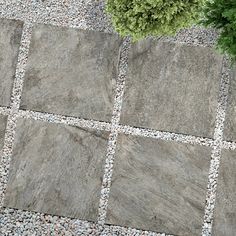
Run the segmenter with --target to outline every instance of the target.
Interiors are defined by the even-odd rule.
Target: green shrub
[[[206,0],[107,0],[106,4],[106,10],[111,16],[113,24],[117,32],[122,36],[132,36],[135,41],[139,39],[143,38],[147,36],[151,36],[174,35],[179,29],[187,27],[191,25],[199,19],[199,13],[205,1]]]
[[[220,33],[217,44],[217,48],[223,53],[227,53],[234,63],[236,60],[236,0],[217,0],[213,1],[208,1],[203,11],[204,15],[203,20],[200,22],[202,23],[206,26],[210,26],[220,30]]]

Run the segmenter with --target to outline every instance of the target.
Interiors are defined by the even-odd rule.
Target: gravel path
[[[11,107],[0,107],[0,113],[8,116],[8,120],[0,170],[0,199],[2,204],[8,176],[9,165],[11,157],[17,118],[20,117],[56,123],[60,123],[101,130],[111,131],[106,157],[106,161],[99,208],[99,218],[97,224],[84,221],[49,215],[6,208],[2,208],[0,214],[0,227],[2,235],[95,235],[141,235],[164,236],[164,233],[156,233],[116,226],[112,226],[104,225],[107,209],[112,173],[114,156],[117,138],[118,133],[122,133],[148,137],[165,140],[172,140],[178,142],[203,145],[208,146],[213,148],[210,172],[209,176],[203,230],[201,235],[210,236],[212,224],[215,199],[220,156],[222,147],[229,149],[236,149],[236,143],[223,141],[223,132],[229,80],[228,60],[224,59],[224,68],[222,72],[222,76],[218,106],[214,139],[164,132],[148,129],[144,129],[119,125],[121,106],[123,97],[126,73],[127,69],[127,55],[130,45],[130,41],[127,37],[123,44],[116,90],[116,97],[113,112],[113,117],[111,123],[101,122],[38,112],[24,111],[19,109],[24,78],[24,74],[32,31],[32,28],[35,22],[82,29],[88,29],[105,32],[113,32],[108,19],[104,15],[104,1],[74,0],[54,1],[26,0],[22,1],[6,0],[0,2],[0,17],[2,18],[23,20],[25,22],[23,30],[23,34],[12,95],[11,100],[12,100]],[[183,30],[174,38],[162,38],[159,40],[177,42],[192,45],[198,45],[212,47],[217,37],[217,33],[212,30],[208,30],[197,27],[187,30]]]

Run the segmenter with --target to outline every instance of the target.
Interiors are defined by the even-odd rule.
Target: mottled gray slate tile
[[[166,131],[189,134],[200,136],[211,137],[213,136],[219,85],[222,63],[222,57],[218,55],[210,48],[189,46],[165,42],[160,42],[151,39],[142,41],[132,46],[129,61],[129,68],[122,114],[121,123]]]
[[[6,127],[7,120],[7,116],[0,115],[0,151],[2,150],[4,142],[5,131]]]
[[[40,121],[18,120],[16,139],[14,146],[13,158],[11,163],[9,179],[5,199],[5,206],[21,209],[83,219],[90,220],[96,220],[103,174],[103,167],[106,151],[108,136],[107,132],[101,132],[88,130],[75,127],[46,123]]]
[[[213,236],[235,236],[236,232],[236,151],[224,150],[222,152],[222,156],[221,160],[218,180],[217,193],[214,217],[213,228]]]
[[[136,137],[121,135],[118,141],[118,148],[115,161],[109,203],[108,208],[107,223],[131,227],[177,235],[186,236],[200,236],[202,223],[204,213],[204,207],[210,161],[210,147],[195,146],[140,137]]]
[[[11,89],[12,91],[14,77],[16,68],[17,60],[20,45],[23,23],[20,21],[10,20],[4,19],[0,19],[0,105],[8,106],[10,103]]]
[[[21,108],[67,115],[99,120],[110,121],[112,114],[113,90],[113,85],[117,76],[117,69],[121,39],[114,35],[91,31],[87,31],[63,28],[53,26],[39,25],[34,29],[25,78]]]
[[[231,74],[230,86],[229,88],[228,103],[226,112],[225,125],[224,134],[224,138],[227,140],[236,141],[236,65],[235,68],[232,69]]]

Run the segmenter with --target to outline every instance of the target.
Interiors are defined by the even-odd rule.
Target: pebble
[[[74,0],[68,1],[73,4],[66,13],[62,11],[68,7],[62,7],[56,2],[62,2],[56,0],[34,0],[30,1],[20,0],[15,1],[9,0],[5,0],[3,4],[0,3],[0,17],[12,18],[29,21],[35,21],[78,28],[87,29],[105,32],[114,32],[111,26],[109,19],[104,14],[104,8],[105,4],[103,0]],[[78,220],[32,212],[18,210],[6,208],[2,208],[0,212],[0,232],[2,236],[23,235],[37,236],[46,235],[54,235],[57,228],[57,235],[64,235],[68,236],[77,235],[101,235],[105,236],[124,235],[130,235],[165,236],[167,234],[142,231],[118,226],[106,226],[102,227],[93,223]],[[158,40],[162,40],[183,43],[191,45],[199,45],[209,47],[213,47],[218,35],[216,31],[195,26],[190,29],[181,30],[175,37],[162,37]],[[0,176],[2,176],[0,185],[5,186],[9,166],[9,162],[4,162],[1,171]],[[214,208],[215,195],[211,193],[208,197],[211,204],[206,212],[205,219],[210,216]],[[213,171],[215,175],[210,179],[210,183],[214,183],[214,178],[217,177],[218,165],[219,163],[217,159],[213,164]],[[205,222],[204,225],[205,235],[207,235],[212,226]],[[121,101],[118,99],[115,109],[119,116]],[[205,142],[212,146],[211,140],[199,139],[198,143]],[[102,192],[104,196],[109,194],[109,189],[104,188]],[[143,135],[155,137],[155,133],[151,134],[149,131]],[[50,122],[55,121],[55,117],[49,117]],[[109,185],[110,177],[109,170],[107,176]],[[140,130],[136,130],[137,134],[144,133]],[[120,69],[125,73],[125,62],[124,67]],[[111,160],[109,167],[111,169],[113,165]],[[55,12],[59,12],[57,17],[55,17]],[[112,146],[110,153],[114,154]],[[102,204],[100,209],[106,209]],[[167,139],[173,139],[173,137],[167,137]],[[184,138],[176,136],[181,140]],[[25,11],[29,8],[32,11]],[[40,118],[36,113],[35,117]],[[32,5],[26,5],[32,2]],[[15,121],[13,116],[13,125]],[[119,128],[118,124],[115,128]],[[10,144],[9,151],[12,146]],[[96,123],[93,127],[96,128]],[[213,185],[214,189],[217,186]]]

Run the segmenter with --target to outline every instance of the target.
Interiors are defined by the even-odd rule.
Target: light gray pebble
[[[23,235],[48,235],[49,229],[54,229],[56,225],[60,235],[101,235],[105,236],[124,235],[132,235],[165,236],[165,234],[159,234],[120,227],[108,226],[104,227],[87,222],[77,221],[73,219],[69,219],[64,217],[50,216],[43,214],[23,211],[12,209],[2,209],[0,213],[0,225],[2,236]],[[71,23],[68,24],[67,19],[61,20],[57,19],[58,24],[70,26],[77,28],[89,29],[108,32],[114,32],[108,17],[104,15],[104,0],[78,0],[76,10],[71,9],[69,18]],[[214,30],[208,30],[194,26],[193,28],[180,31],[175,38],[163,37],[159,40],[164,40],[197,45],[213,47],[218,35]],[[12,0],[3,1],[11,7],[8,8],[4,7],[5,11],[0,13],[2,17],[15,18],[23,20],[36,19],[38,14],[43,14],[38,7],[44,1],[40,0],[33,0],[31,6],[33,10],[27,17],[25,12],[22,13],[17,7],[22,6],[20,9],[27,9],[27,3],[32,1],[20,0],[14,5]],[[214,206],[215,194],[209,195],[209,206],[207,206],[205,219],[211,219]],[[119,115],[122,99],[117,99],[114,110],[116,117],[114,118],[115,130],[120,128],[116,123],[119,119]],[[209,181],[214,189],[216,185],[215,179],[217,175],[219,161],[217,159],[214,163],[213,174]],[[107,175],[104,176],[108,179],[107,184],[109,187],[111,175],[110,171],[113,167],[113,160],[108,161]],[[5,182],[8,173],[9,163],[3,163],[4,167],[1,173]],[[106,214],[106,201],[101,201],[100,209],[101,213],[101,218],[104,218]],[[47,5],[48,14],[55,6],[55,0],[50,0]],[[136,129],[137,135],[151,136],[154,137],[155,133],[151,135],[149,131],[145,132]],[[113,156],[114,152],[116,137],[110,139],[111,145],[110,152]],[[171,137],[171,134],[167,134],[166,139],[175,140],[181,139],[183,142],[184,138],[179,136]],[[211,228],[211,224],[205,222],[203,227],[207,235]],[[126,57],[120,69],[122,77],[126,70]],[[197,143],[206,143],[212,146],[211,140],[198,139]],[[109,189],[106,188],[102,189],[102,196],[109,196]],[[56,117],[48,115],[47,119],[51,122],[58,120]],[[40,114],[27,114],[33,116],[37,119],[41,119]],[[225,144],[223,145],[236,148],[236,144]],[[122,86],[119,86],[118,91],[122,93]],[[63,118],[60,122],[70,122]],[[220,133],[224,127],[220,124]],[[93,128],[97,128],[97,123],[94,123]],[[6,154],[10,153],[10,150],[6,149]],[[130,132],[128,126],[125,132]],[[216,144],[221,146],[221,141]],[[108,127],[105,123],[102,127]],[[4,186],[6,182],[0,184]],[[17,119],[13,116],[12,120]]]

